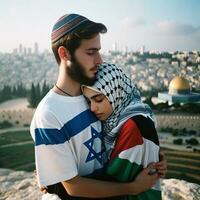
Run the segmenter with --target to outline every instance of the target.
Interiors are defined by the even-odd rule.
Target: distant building
[[[158,93],[158,98],[161,100],[167,101],[171,103],[185,103],[200,102],[200,94],[198,93],[193,93],[191,90],[190,86],[188,82],[185,78],[179,76],[175,76],[171,81],[169,85],[169,91],[167,92]]]
[[[128,46],[124,46],[123,48],[123,52],[126,53],[128,52]]]
[[[13,50],[13,54],[16,55],[18,54],[18,49],[16,48],[14,49]]]
[[[23,49],[23,53],[26,57],[27,53],[27,48],[24,47]]]
[[[118,50],[116,41],[112,46],[112,50],[115,52],[119,51]]]
[[[34,45],[34,54],[38,54],[39,52],[39,47],[37,42],[35,42]]]
[[[21,56],[23,53],[23,47],[21,43],[19,46],[19,51],[18,51]]]
[[[28,48],[28,55],[31,55],[32,53],[32,49],[30,48]]]
[[[140,54],[143,55],[145,51],[145,46],[143,46],[145,45],[141,46],[140,50]]]

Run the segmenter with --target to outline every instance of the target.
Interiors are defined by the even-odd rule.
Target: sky
[[[29,47],[33,48],[36,41],[39,45],[40,52],[46,49],[50,50],[50,36],[53,25],[58,18],[67,13],[77,13],[85,16],[91,20],[105,24],[109,31],[101,37],[103,51],[112,50],[115,43],[118,50],[123,50],[127,48],[132,51],[138,51],[144,44],[145,50],[156,51],[189,51],[196,50],[200,51],[200,0],[0,0],[0,25],[1,29],[0,38],[0,52],[12,52],[13,49],[18,47],[20,43],[25,47]]]

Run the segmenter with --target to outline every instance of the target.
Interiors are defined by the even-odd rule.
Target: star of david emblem
[[[84,141],[84,145],[88,148],[89,152],[87,158],[86,157],[86,162],[88,162],[92,160],[97,159],[100,164],[104,163],[103,162],[103,158],[102,157],[105,151],[105,147],[103,146],[101,147],[100,152],[96,152],[94,148],[93,148],[95,141],[95,140],[99,140],[102,141],[102,135],[101,131],[100,133],[96,131],[93,127],[91,127],[91,131],[92,137],[88,140],[85,142]]]

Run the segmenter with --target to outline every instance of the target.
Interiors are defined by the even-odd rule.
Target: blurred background
[[[40,0],[0,0],[0,25],[1,29],[0,40],[0,168],[5,168],[32,172],[35,168],[34,157],[34,145],[30,136],[29,129],[30,123],[36,107],[39,102],[54,84],[57,78],[58,68],[51,50],[50,37],[52,26],[59,17],[67,13],[79,13],[95,21],[103,23],[107,26],[108,32],[102,36],[102,47],[101,51],[104,61],[118,65],[130,77],[140,90],[143,101],[149,104],[156,115],[157,121],[157,127],[161,147],[165,153],[168,163],[168,171],[165,179],[174,178],[200,184],[200,53],[200,1],[196,0],[156,0],[152,1],[148,0],[83,0],[60,0],[54,1]]]

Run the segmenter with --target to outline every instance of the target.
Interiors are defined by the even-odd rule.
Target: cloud
[[[193,34],[199,31],[200,29],[200,27],[195,27],[191,25],[187,24],[182,24],[177,22],[169,21],[161,21],[163,22],[159,22],[156,26],[158,31],[159,32],[163,34],[178,36],[181,36]]]
[[[173,21],[161,21],[157,23],[151,23],[143,18],[124,18],[118,23],[115,29],[111,29],[105,36],[104,44],[102,45],[111,49],[111,44],[117,43],[117,46],[122,49],[123,46],[128,46],[128,49],[139,50],[142,45],[145,45],[146,49],[149,50],[170,51],[184,50],[199,50],[200,32],[200,27],[188,24],[183,24]]]
[[[126,18],[124,18],[119,22],[121,26],[133,28],[138,27],[145,26],[146,24],[146,23],[145,19],[141,17],[136,18],[132,18],[128,17]]]

